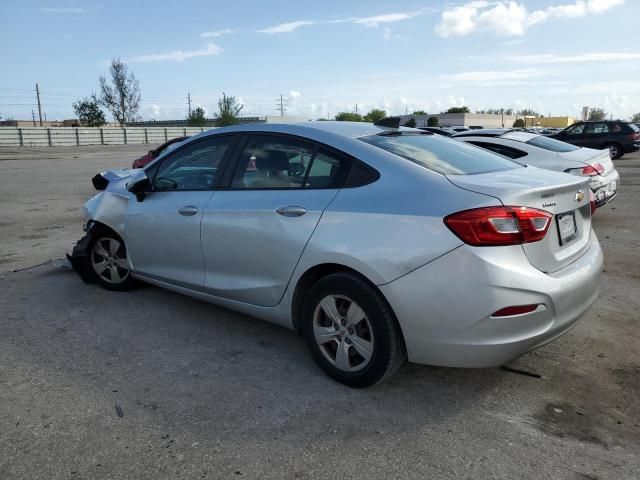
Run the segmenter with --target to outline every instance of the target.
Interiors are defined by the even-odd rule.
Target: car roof
[[[460,132],[452,136],[454,137],[475,136],[496,137],[501,136],[510,132],[519,131],[516,129],[503,128],[505,129],[477,129],[468,131]]]
[[[311,121],[299,123],[259,123],[236,125],[228,127],[223,127],[206,131],[198,136],[228,132],[265,132],[299,134],[304,134],[306,130],[312,130],[324,132],[352,139],[386,132],[405,131],[410,132],[427,133],[421,130],[407,127],[393,128],[375,125],[373,123],[359,122],[333,121]]]

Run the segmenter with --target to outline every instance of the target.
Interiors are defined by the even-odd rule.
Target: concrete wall
[[[5,146],[73,146],[99,144],[105,145],[112,144],[133,144],[162,143],[170,139],[182,136],[190,136],[213,128],[181,127],[170,127],[164,128],[154,127],[150,128],[128,127],[124,128],[116,127],[93,128],[89,127],[77,128],[61,127],[49,128],[29,127],[31,128],[0,127],[0,147]]]

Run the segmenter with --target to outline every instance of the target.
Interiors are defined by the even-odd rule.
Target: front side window
[[[336,156],[321,148],[317,149],[314,145],[288,137],[282,137],[273,135],[256,135],[250,138],[240,154],[238,165],[232,184],[232,188],[241,189],[287,189],[310,188],[338,188],[344,179],[348,165],[347,159]]]
[[[192,143],[179,150],[168,155],[161,163],[153,180],[153,190],[158,191],[172,191],[207,190],[213,187],[216,180],[221,163],[233,140],[232,135],[222,137],[214,137]]]
[[[426,168],[442,174],[476,174],[520,168],[520,165],[507,159],[485,150],[460,141],[452,140],[442,136],[421,134],[383,135],[378,134],[359,138],[360,140],[402,157]]]
[[[585,124],[579,124],[574,126],[570,127],[566,130],[566,134],[569,135],[579,135],[583,133],[585,126]]]

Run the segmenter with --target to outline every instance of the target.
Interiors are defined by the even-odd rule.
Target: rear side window
[[[597,123],[591,123],[586,125],[584,132],[586,134],[604,134],[609,132],[609,129],[606,122],[599,122]]]
[[[548,137],[542,136],[537,136],[532,138],[525,143],[547,150],[555,152],[563,153],[575,151],[581,148],[571,144],[553,139]]]
[[[515,159],[521,158],[527,155],[527,153],[521,150],[498,144],[489,143],[485,142],[471,141],[469,143],[494,152],[498,154],[502,155],[508,158]]]
[[[400,135],[373,135],[359,138],[363,141],[404,158],[433,171],[443,174],[476,174],[520,168],[520,165],[493,153],[459,141],[451,140],[438,135],[404,134]]]

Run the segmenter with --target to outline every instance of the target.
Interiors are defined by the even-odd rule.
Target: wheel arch
[[[300,333],[301,329],[301,318],[305,300],[312,286],[322,278],[334,273],[343,272],[348,272],[356,275],[365,281],[380,294],[394,316],[401,335],[403,335],[401,326],[397,319],[392,307],[384,295],[373,281],[370,280],[367,276],[355,269],[346,265],[338,263],[322,263],[308,268],[298,279],[292,296],[291,307],[291,317],[293,326],[296,331]]]

